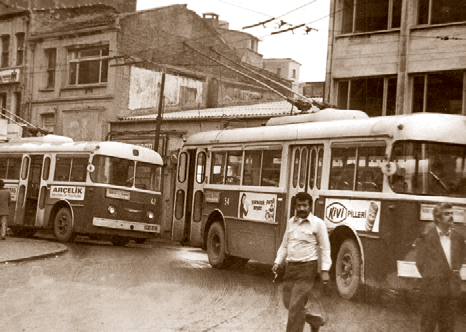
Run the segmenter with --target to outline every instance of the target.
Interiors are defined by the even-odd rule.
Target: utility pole
[[[165,77],[165,70],[163,67],[162,71],[161,84],[159,96],[158,113],[156,120],[156,130],[154,144],[154,151],[159,152],[159,148],[160,130],[162,121],[164,93]]]

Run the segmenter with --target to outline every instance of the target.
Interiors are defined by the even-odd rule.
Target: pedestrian
[[[311,212],[312,197],[307,193],[301,192],[296,195],[296,215],[288,220],[284,236],[272,269],[275,274],[286,262],[286,270],[283,279],[283,302],[288,311],[286,332],[302,332],[306,322],[310,323],[312,332],[317,332],[324,323],[322,316],[315,316],[306,312],[306,305],[312,298],[312,290],[318,271],[318,261],[320,253],[321,271],[321,281],[327,283],[329,279],[329,270],[331,266],[330,245],[327,229],[322,219],[314,216]]]
[[[5,240],[6,231],[9,212],[9,208],[11,200],[11,195],[9,189],[5,188],[4,187],[4,181],[0,179],[0,207],[1,229],[1,240]]]
[[[437,324],[440,332],[455,331],[455,317],[456,303],[461,291],[461,281],[460,272],[466,253],[465,237],[453,229],[453,209],[451,203],[438,203],[433,210],[433,217],[435,226],[423,233],[415,242],[416,254],[416,265],[422,277],[420,288],[422,297],[421,310],[421,332],[434,331]]]

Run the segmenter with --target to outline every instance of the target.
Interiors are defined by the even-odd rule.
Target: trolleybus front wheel
[[[358,246],[354,240],[350,239],[346,239],[342,244],[339,249],[335,267],[336,271],[336,282],[338,291],[341,297],[345,299],[350,299],[354,297],[360,288],[361,280],[361,258]]]
[[[230,263],[230,259],[226,253],[226,245],[225,234],[224,230],[222,226],[219,222],[215,222],[210,228],[208,233],[207,242],[207,251],[209,262],[213,268],[222,269],[229,267]]]
[[[56,215],[54,221],[54,234],[58,241],[63,242],[71,242],[75,239],[76,235],[73,229],[73,224],[71,212],[68,208],[61,208]]]

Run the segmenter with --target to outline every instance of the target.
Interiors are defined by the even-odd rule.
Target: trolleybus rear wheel
[[[142,244],[146,242],[147,239],[145,238],[136,238],[135,237],[134,242],[138,244]]]
[[[351,239],[346,239],[339,248],[336,264],[336,282],[338,291],[341,297],[345,299],[350,299],[354,297],[360,288],[361,280],[361,258],[359,248],[355,241]]]
[[[71,242],[75,239],[76,235],[73,229],[73,222],[71,212],[68,208],[61,208],[56,215],[54,221],[54,234],[58,241],[63,242]]]
[[[207,242],[207,251],[209,262],[213,268],[222,269],[228,268],[231,262],[226,252],[226,245],[225,234],[224,230],[222,226],[219,222],[215,222],[210,228],[208,233]]]

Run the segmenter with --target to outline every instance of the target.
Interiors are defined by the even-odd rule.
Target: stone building
[[[0,60],[0,100],[1,114],[5,114],[10,122],[10,118],[14,120],[16,116],[23,117],[23,99],[27,82],[27,72],[28,68],[26,62],[27,43],[25,42],[28,31],[28,25],[29,19],[27,11],[11,11],[8,13],[0,14],[0,49],[1,53]]]
[[[418,112],[435,112],[455,114],[466,114],[466,95],[465,91],[466,65],[466,3],[454,0],[383,0],[368,2],[362,2],[354,0],[331,0],[326,78],[325,101],[344,109],[361,109],[371,116],[402,114]]]
[[[31,93],[30,121],[56,134],[68,136],[76,140],[105,140],[109,130],[109,123],[125,115],[151,114],[157,112],[163,70],[166,74],[164,94],[164,112],[246,104],[277,100],[277,95],[254,81],[216,63],[211,48],[240,63],[241,57],[234,48],[230,47],[211,24],[183,5],[166,6],[143,11],[120,13],[114,7],[103,4],[96,4],[69,8],[36,9],[31,12],[30,56],[33,69],[30,76],[28,88]]]
[[[300,70],[301,64],[294,60],[290,58],[264,58],[263,61],[263,68],[268,71],[276,73],[279,76],[292,82],[292,87],[293,91],[298,92],[299,88]]]

